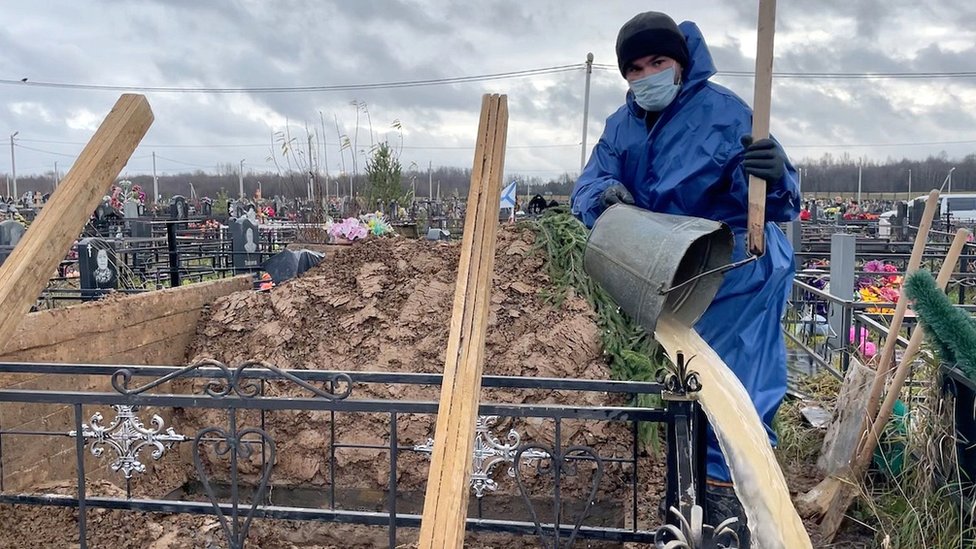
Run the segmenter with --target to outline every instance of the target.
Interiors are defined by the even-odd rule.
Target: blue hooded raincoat
[[[602,211],[601,195],[610,185],[621,183],[630,190],[638,207],[657,212],[706,218],[727,223],[735,233],[734,261],[746,258],[748,178],[742,167],[744,150],[739,137],[752,132],[752,109],[731,91],[708,81],[716,69],[698,26],[686,21],[678,26],[686,37],[691,61],[683,69],[682,88],[649,131],[645,123],[644,114],[629,91],[624,105],[607,119],[605,129],[572,193],[573,212],[590,228]],[[794,272],[793,249],[775,223],[794,220],[798,216],[800,201],[793,167],[787,164],[787,174],[778,182],[767,185],[766,220],[766,252],[759,260],[729,271],[713,302],[694,327],[741,380],[765,424],[772,443],[776,444],[771,422],[785,394],[787,380],[785,346],[780,324]],[[708,478],[728,482],[731,478],[713,432],[708,431]]]

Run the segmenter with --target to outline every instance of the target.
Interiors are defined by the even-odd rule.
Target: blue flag
[[[509,208],[515,209],[516,203],[516,182],[514,181],[504,188],[501,194],[500,209]]]

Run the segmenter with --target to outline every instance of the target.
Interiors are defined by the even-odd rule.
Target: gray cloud
[[[613,43],[619,26],[635,12],[634,4],[623,0],[588,3],[551,0],[486,2],[476,6],[457,0],[206,1],[174,0],[79,3],[64,0],[5,5],[5,18],[16,23],[0,27],[0,78],[95,84],[232,87],[331,85],[444,78],[579,63],[590,50],[598,63],[615,66]],[[165,170],[245,162],[254,169],[264,169],[271,137],[288,119],[294,138],[305,139],[304,123],[320,138],[319,112],[325,116],[330,170],[341,165],[333,115],[338,117],[343,134],[355,131],[354,100],[366,102],[378,137],[389,133],[394,118],[404,124],[404,161],[469,167],[471,152],[473,142],[481,93],[509,93],[512,119],[508,167],[546,175],[578,170],[579,150],[569,144],[580,142],[583,71],[545,76],[436,86],[317,93],[204,95],[149,92],[157,121],[128,167],[133,173],[151,170],[151,152],[173,160],[157,162]],[[976,78],[935,80],[777,80],[774,94],[773,128],[795,158],[839,151],[810,145],[847,144],[852,155],[923,157],[943,149],[958,157],[974,151],[974,146],[866,147],[862,144],[975,140]],[[976,4],[965,0],[916,1],[782,0],[778,7],[776,70],[791,72],[861,72],[976,71]],[[17,149],[19,171],[29,173],[69,162],[118,93],[2,85],[0,89],[0,139],[18,130],[21,145],[49,152]],[[694,19],[701,27],[720,71],[750,71],[753,66],[755,3],[690,0],[673,9],[675,20]],[[614,69],[593,71],[588,144],[596,142],[605,118],[621,104],[627,86]],[[752,79],[720,75],[715,79],[751,102]],[[162,147],[176,145],[254,144],[248,147]],[[8,171],[10,161],[0,156],[0,174]]]

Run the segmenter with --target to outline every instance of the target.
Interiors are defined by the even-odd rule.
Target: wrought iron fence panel
[[[425,463],[433,440],[403,443],[402,420],[437,415],[437,401],[372,398],[366,387],[417,386],[437,390],[441,375],[280,369],[264,361],[247,361],[233,368],[212,359],[181,367],[15,363],[0,363],[0,374],[28,374],[50,379],[81,375],[99,378],[110,391],[0,390],[0,405],[63,406],[71,410],[72,430],[0,428],[0,503],[76,507],[80,547],[87,547],[89,509],[96,508],[215,516],[228,547],[244,549],[254,519],[313,520],[387,527],[390,547],[396,547],[398,528],[420,526],[421,509],[397,485],[405,463]],[[516,402],[485,402],[480,405],[470,489],[474,503],[467,524],[469,530],[535,536],[547,547],[570,547],[583,539],[652,543],[656,539],[671,538],[695,524],[704,474],[704,417],[694,397],[701,384],[685,361],[659,383],[484,376],[484,388],[606,395],[609,405],[584,405]],[[77,487],[73,495],[8,491],[4,485],[4,437],[73,439]],[[276,419],[294,413],[307,413],[328,422],[321,454],[323,486],[314,487],[315,503],[303,506],[289,505],[289,486],[275,484],[275,466],[285,451]],[[637,425],[642,422],[660,422],[668,439],[666,505],[678,511],[668,517],[669,530],[639,513],[641,451]],[[363,450],[385,455],[385,485],[372,510],[345,503],[338,490],[345,489],[337,464],[340,457]],[[130,482],[147,471],[147,465],[168,455],[178,459],[180,445],[187,445],[203,500],[197,501],[185,494],[149,495],[136,493]],[[100,459],[126,483],[124,498],[86,492],[86,460]],[[386,429],[377,443],[349,440],[336,429],[337,419],[361,414],[379,418]],[[617,426],[622,450],[604,448],[606,444],[565,440],[566,423]],[[649,408],[630,405],[640,393],[663,397],[661,406]],[[622,501],[599,517],[600,498],[610,494]],[[181,409],[184,420],[165,422],[158,410]],[[498,507],[514,495],[521,499],[522,507]]]

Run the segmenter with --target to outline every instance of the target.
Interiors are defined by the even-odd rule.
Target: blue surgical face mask
[[[680,83],[675,83],[675,70],[673,66],[658,73],[630,82],[630,88],[634,93],[636,103],[647,112],[660,112],[672,102],[680,89]]]

